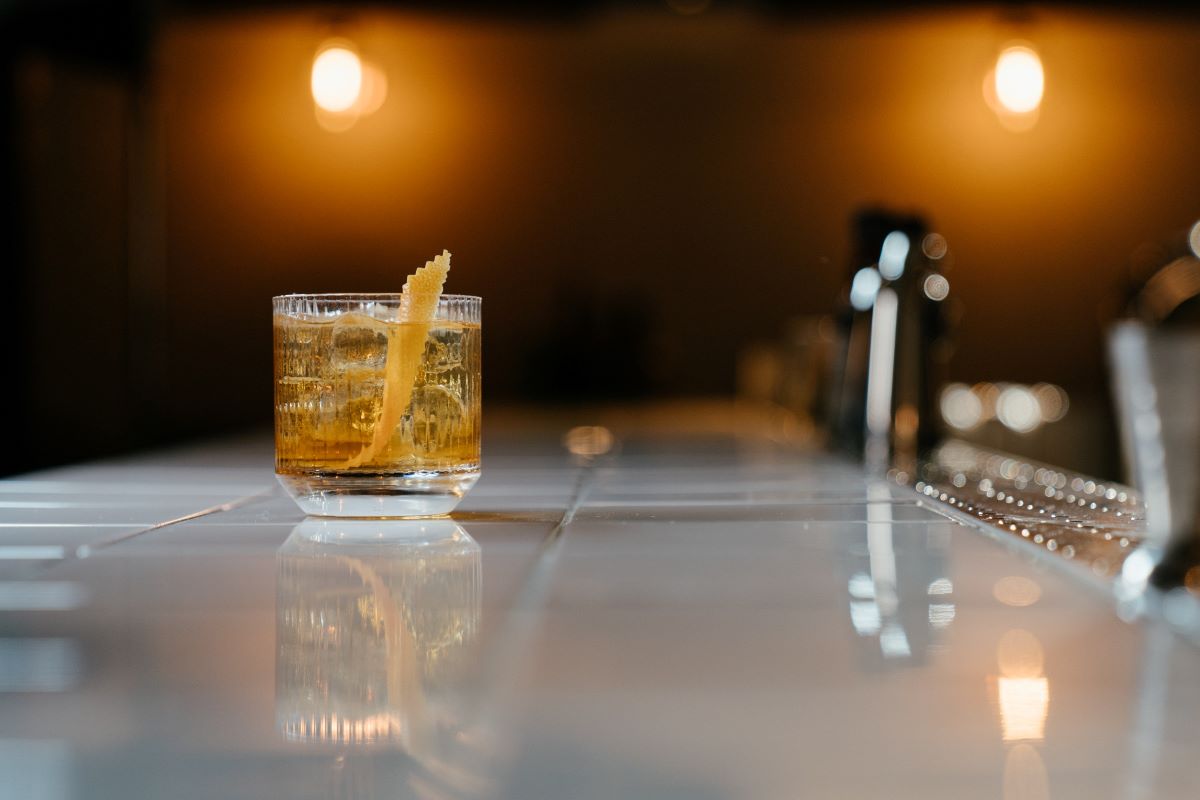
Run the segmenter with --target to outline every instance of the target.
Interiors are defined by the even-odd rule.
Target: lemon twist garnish
[[[398,324],[389,325],[383,394],[380,415],[374,427],[371,442],[347,462],[347,468],[355,468],[371,461],[385,449],[411,400],[429,332],[450,266],[451,253],[445,251],[408,276],[403,291],[404,296]]]

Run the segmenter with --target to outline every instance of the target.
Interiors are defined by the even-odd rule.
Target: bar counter
[[[448,522],[307,521],[274,481],[269,437],[251,437],[62,468],[0,482],[0,798],[689,798],[1163,798],[1196,796],[1200,732],[1200,652],[1155,621],[1122,621],[1099,573],[1089,580],[1031,541],[996,535],[929,502],[940,491],[870,476],[851,462],[753,434],[660,427],[566,450],[559,430],[491,426],[485,440],[483,478]]]

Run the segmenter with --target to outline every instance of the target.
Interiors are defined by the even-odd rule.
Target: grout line
[[[276,489],[272,487],[262,491],[221,504],[202,509],[189,514],[124,533],[95,543],[81,545],[65,551],[63,559],[56,559],[43,565],[40,571],[44,573],[53,568],[89,558],[101,550],[107,549],[134,538],[175,525],[236,508],[274,493]],[[31,571],[35,573],[39,571],[36,567]]]
[[[568,525],[572,522],[578,510],[592,490],[595,484],[596,463],[594,459],[589,459],[582,466],[573,491],[572,497],[559,521],[543,540],[541,547],[542,552],[560,538]]]
[[[139,536],[181,523],[224,511],[228,511],[274,493],[276,489],[273,487],[226,503],[213,506],[173,519],[169,520],[141,529],[104,540],[92,545],[82,545],[76,549],[74,554],[76,558],[83,559],[88,557],[98,550],[106,549]]]
[[[505,711],[508,693],[501,690],[513,683],[531,648],[532,642],[541,626],[546,599],[562,548],[566,530],[595,485],[597,460],[589,459],[582,464],[572,497],[559,520],[540,542],[536,554],[521,583],[521,588],[508,611],[503,625],[490,639],[496,644],[481,666],[478,696],[476,700],[473,717],[485,725],[495,722]]]

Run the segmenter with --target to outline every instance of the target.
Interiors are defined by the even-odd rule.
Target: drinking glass
[[[274,379],[276,475],[302,510],[311,515],[358,517],[423,517],[447,514],[456,506],[480,475],[480,297],[441,294],[432,320],[414,320],[409,312],[412,295],[395,294],[296,294],[274,297]]]

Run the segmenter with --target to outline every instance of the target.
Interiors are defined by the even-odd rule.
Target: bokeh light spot
[[[1021,114],[1032,112],[1040,105],[1044,91],[1044,73],[1042,63],[1036,52],[1029,47],[1018,45],[1006,48],[1000,55],[996,64],[994,76],[994,87],[997,100],[1009,112]]]
[[[358,55],[347,47],[335,46],[322,49],[314,59],[311,76],[311,88],[314,101],[321,109],[330,112],[342,112],[350,110],[358,100],[363,85],[363,65]]]

